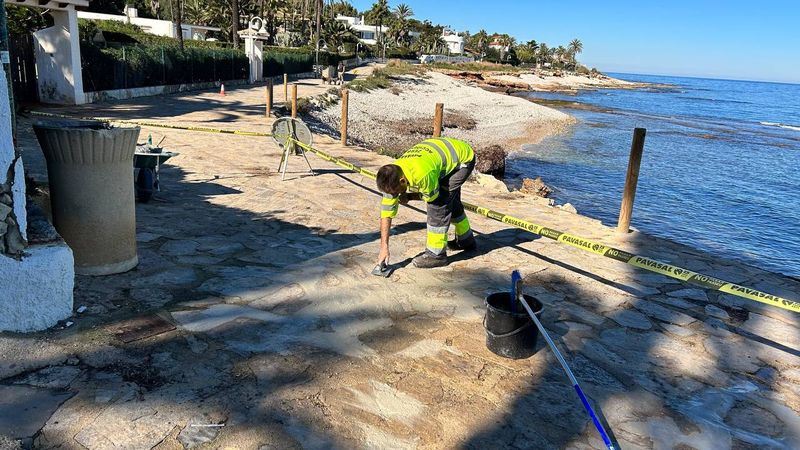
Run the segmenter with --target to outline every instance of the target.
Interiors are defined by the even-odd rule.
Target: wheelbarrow
[[[144,203],[148,202],[156,191],[160,192],[160,188],[159,169],[160,165],[172,157],[179,155],[179,153],[165,151],[160,147],[155,147],[146,144],[142,145],[137,145],[134,155],[134,169],[138,169],[138,173],[135,177],[135,188],[137,200]]]

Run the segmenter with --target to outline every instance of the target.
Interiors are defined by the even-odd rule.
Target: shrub
[[[364,92],[376,89],[384,89],[390,87],[392,83],[386,75],[382,74],[378,71],[374,71],[372,75],[364,79],[358,79],[351,81],[348,85],[349,89],[358,92]]]
[[[411,64],[407,62],[395,59],[393,59],[388,61],[385,67],[376,70],[372,73],[382,75],[388,78],[396,77],[404,75],[421,75],[427,70],[424,66]]]

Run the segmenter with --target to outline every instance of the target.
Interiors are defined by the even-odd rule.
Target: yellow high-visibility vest
[[[456,170],[462,165],[471,162],[475,157],[472,147],[466,142],[451,138],[432,138],[421,142],[407,151],[393,163],[401,168],[405,178],[408,182],[410,189],[420,192],[423,200],[430,203],[438,198],[439,192],[439,180],[445,177]],[[399,198],[385,195],[382,201],[382,208],[381,217],[395,217]]]

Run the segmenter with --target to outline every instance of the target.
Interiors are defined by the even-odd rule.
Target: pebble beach
[[[444,103],[444,135],[470,142],[478,149],[498,144],[508,152],[516,150],[523,144],[537,142],[549,135],[563,130],[576,120],[569,115],[527,100],[485,90],[439,72],[428,72],[420,76],[407,75],[395,78],[391,88],[374,90],[366,92],[349,92],[349,121],[348,132],[351,139],[369,148],[399,151],[430,135],[432,131],[435,103]],[[312,116],[332,129],[338,130],[341,119],[341,105],[337,103],[312,112]]]

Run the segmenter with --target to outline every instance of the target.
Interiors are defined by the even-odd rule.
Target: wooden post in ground
[[[293,83],[292,88],[292,94],[291,113],[291,117],[296,119],[297,115],[297,85]]]
[[[270,117],[273,104],[273,83],[272,79],[269,79],[265,88],[265,97],[266,117]]]
[[[285,99],[285,103],[288,103],[288,74],[285,73],[284,76],[284,87]]]
[[[347,144],[347,130],[348,124],[349,92],[347,89],[342,89],[342,101],[341,124],[341,144],[346,147]]]
[[[437,103],[435,109],[434,126],[433,133],[433,137],[439,137],[441,136],[443,120],[443,107],[444,107],[443,103]]]
[[[646,133],[646,129],[642,128],[635,128],[634,130],[629,161],[617,229],[618,232],[627,233],[629,232],[633,206],[638,180]]]

